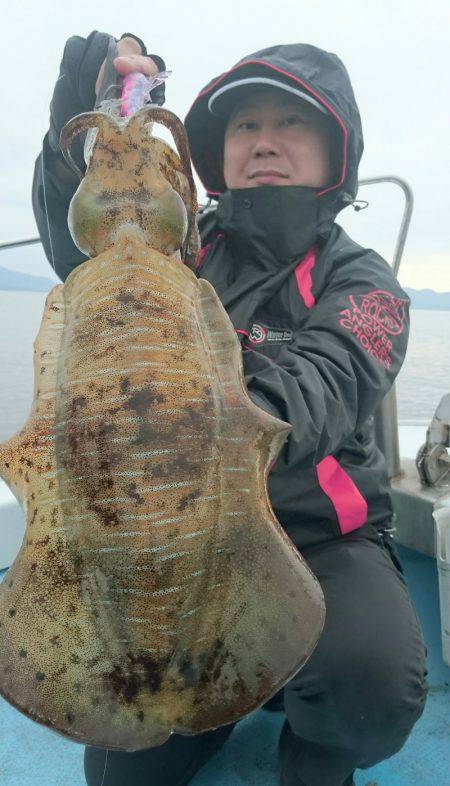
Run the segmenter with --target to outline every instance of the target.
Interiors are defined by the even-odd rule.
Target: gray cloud
[[[442,273],[450,259],[447,223],[448,187],[445,174],[449,170],[447,75],[450,71],[447,36],[449,14],[447,1],[433,0],[429,2],[361,2],[357,0],[302,2],[287,0],[276,5],[266,0],[250,0],[245,5],[237,1],[220,6],[205,0],[179,7],[157,0],[151,4],[98,0],[93,14],[92,3],[83,0],[63,11],[55,0],[28,2],[25,14],[22,7],[9,5],[6,29],[20,31],[21,54],[15,37],[5,37],[3,52],[13,78],[3,81],[4,96],[0,152],[0,240],[36,233],[30,202],[30,188],[34,161],[48,123],[48,106],[66,38],[73,34],[86,35],[93,29],[105,30],[117,36],[129,29],[144,38],[150,50],[162,54],[173,71],[167,90],[167,106],[183,117],[197,92],[211,77],[226,69],[245,54],[267,45],[303,40],[338,53],[349,70],[362,115],[366,146],[360,171],[361,177],[396,173],[410,182],[415,192],[415,209],[401,277],[408,284],[408,268],[418,270],[421,258],[428,258],[422,279],[425,287],[434,265]],[[346,210],[341,221],[365,245],[373,246],[388,256],[392,251],[401,214],[401,195],[389,186],[367,189],[371,207],[356,217]],[[45,263],[34,258],[35,274],[42,274]]]

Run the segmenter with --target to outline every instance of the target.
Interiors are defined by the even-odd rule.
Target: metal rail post
[[[376,444],[385,456],[389,479],[400,475],[401,471],[395,383],[381,403],[374,415],[374,433]],[[413,208],[413,196],[412,189],[406,181],[396,176],[389,175],[380,177],[363,179],[359,181],[359,186],[383,183],[393,183],[401,187],[405,197],[405,205],[391,267],[396,277],[397,277],[409,227]]]

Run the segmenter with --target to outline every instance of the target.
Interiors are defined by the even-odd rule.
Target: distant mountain
[[[19,272],[0,266],[0,290],[48,292],[55,285],[56,281],[42,276],[35,276]],[[450,292],[438,293],[431,289],[426,289],[418,290],[407,287],[403,287],[405,291],[411,299],[411,308],[416,309],[439,310],[450,310]]]
[[[0,266],[0,290],[5,290],[47,292],[55,285],[55,281],[48,278],[26,274],[11,270]]]
[[[434,291],[430,289],[416,290],[412,288],[403,287],[405,291],[411,299],[411,307],[414,309],[441,310],[450,310],[450,292],[440,293]]]

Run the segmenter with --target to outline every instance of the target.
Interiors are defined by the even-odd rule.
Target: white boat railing
[[[0,244],[0,250],[4,250],[23,246],[36,244],[41,243],[41,239],[38,237],[34,237],[32,238],[22,239],[10,241],[2,242]]]

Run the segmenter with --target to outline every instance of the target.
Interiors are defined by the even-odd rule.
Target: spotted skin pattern
[[[81,743],[131,751],[162,744],[172,732],[192,734],[233,722],[264,703],[298,670],[311,654],[323,626],[324,606],[319,584],[278,523],[267,498],[266,476],[290,428],[253,405],[244,386],[240,345],[214,289],[180,262],[180,249],[195,255],[195,193],[180,121],[174,134],[185,161],[148,132],[149,113],[119,128],[90,112],[100,128],[85,177],[74,199],[70,222],[75,241],[92,256],[49,294],[35,348],[35,388],[32,409],[23,430],[0,447],[0,473],[26,511],[27,526],[20,552],[0,586],[0,693],[27,716]],[[70,122],[65,141],[86,127],[86,114]]]

